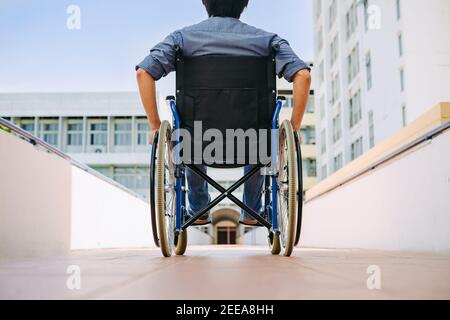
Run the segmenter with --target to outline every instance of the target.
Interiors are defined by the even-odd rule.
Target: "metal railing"
[[[410,142],[390,153],[354,174],[343,180],[335,184],[323,191],[306,200],[305,203],[310,202],[327,194],[347,184],[372,171],[376,169],[382,165],[403,154],[421,144],[432,140],[449,129],[450,129],[450,121],[447,122],[437,127],[429,132]]]
[[[0,131],[2,127],[7,130],[3,130],[3,131],[16,134],[21,138],[27,141],[31,144],[42,148],[48,152],[54,154],[67,161],[74,166],[104,181],[116,187],[133,196],[146,202],[149,201],[145,197],[129,189],[110,178],[103,175],[97,171],[82,163],[74,159],[67,154],[55,147],[49,144],[43,140],[33,135],[12,123],[4,118],[0,117]]]

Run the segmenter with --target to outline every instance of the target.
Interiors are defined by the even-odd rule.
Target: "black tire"
[[[298,246],[300,240],[301,234],[302,221],[303,205],[303,178],[302,161],[301,144],[299,140],[298,132],[294,132],[295,141],[296,145],[297,156],[298,170],[298,181],[299,185],[298,202],[298,209],[297,224],[296,233],[295,246]]]
[[[153,238],[154,243],[159,249],[160,245],[158,233],[157,226],[155,200],[156,199],[155,178],[156,158],[158,142],[159,132],[156,132],[153,140],[151,154],[150,177],[150,200],[151,218],[151,222]]]

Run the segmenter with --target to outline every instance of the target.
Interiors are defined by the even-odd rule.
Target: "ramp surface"
[[[31,260],[0,261],[0,299],[205,299],[410,299],[450,299],[450,254],[425,254],[348,250],[337,250],[297,249],[292,258],[270,255],[265,247],[222,247],[201,246],[189,248],[187,257],[162,258],[158,249],[83,251],[75,252],[66,258]],[[367,283],[369,266],[379,267],[381,290],[368,290]],[[81,290],[68,290],[67,282],[73,283],[67,271],[70,266],[80,267]]]

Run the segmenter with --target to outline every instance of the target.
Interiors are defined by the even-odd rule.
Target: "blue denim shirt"
[[[238,19],[226,17],[213,17],[192,26],[186,27],[171,34],[163,41],[150,50],[150,54],[139,64],[135,67],[143,69],[152,75],[155,81],[175,70],[176,50],[176,46],[179,46],[185,56],[199,56],[212,54],[227,55],[250,56],[269,56],[272,51],[272,47],[277,44],[280,48],[276,56],[276,70],[279,77],[284,77],[287,81],[291,82],[293,77],[298,71],[309,68],[293,51],[288,42],[275,34],[253,27],[244,23]]]

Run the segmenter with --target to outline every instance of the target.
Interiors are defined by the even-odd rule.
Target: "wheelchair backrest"
[[[247,132],[251,130],[259,133],[262,129],[269,133],[271,128],[271,122],[276,102],[276,80],[275,61],[274,57],[227,56],[219,55],[208,55],[196,57],[178,57],[176,67],[177,110],[181,119],[181,128],[186,129],[194,138],[192,149],[199,148],[205,150],[211,143],[203,141],[203,134],[212,129],[222,134],[225,140],[224,151],[215,154],[213,163],[209,160],[206,164],[213,166],[235,166],[249,164],[251,160],[250,153],[258,152],[258,163],[260,150],[259,134],[256,142],[250,136],[245,139],[246,154],[243,158],[234,146],[234,152],[230,160],[229,147],[237,141],[229,141],[226,137],[230,130]],[[270,133],[266,145],[269,158],[270,156]],[[205,163],[204,159],[198,159],[198,153],[195,157],[195,163]]]

